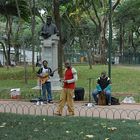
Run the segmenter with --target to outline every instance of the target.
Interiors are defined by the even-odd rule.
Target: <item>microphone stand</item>
[[[88,79],[89,89],[89,99],[87,104],[86,105],[86,106],[91,107],[93,106],[93,103],[91,103],[91,86],[92,80],[95,78],[88,78],[87,81]]]

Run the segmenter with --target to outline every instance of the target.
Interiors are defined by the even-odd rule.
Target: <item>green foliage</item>
[[[123,4],[119,6],[115,15],[115,16],[116,21],[120,21],[118,22],[121,23],[128,25],[127,24],[129,25],[130,23],[132,27],[133,26],[135,22],[135,26],[138,26],[139,28],[139,24],[140,20],[139,22],[140,7],[140,1],[136,0],[126,0],[128,1],[124,1],[124,3],[121,3]],[[130,27],[131,26],[127,27],[130,28]]]
[[[125,1],[120,4],[122,5],[119,5],[113,17],[114,21],[115,29],[116,27],[118,31],[119,30],[118,36],[119,40],[118,41],[118,45],[121,44],[119,45],[123,46],[124,52],[127,52],[129,47],[130,49],[131,47],[131,51],[135,57],[135,53],[138,53],[140,49],[139,48],[139,34],[140,36],[139,30],[139,26],[140,20],[139,16],[140,12],[140,1],[136,0],[125,0]],[[121,38],[122,40],[124,42],[121,42]]]
[[[36,73],[33,73],[31,67],[27,69],[27,77],[28,83],[26,86],[25,81],[25,77],[24,73],[25,73],[24,67],[15,67],[13,68],[8,68],[10,69],[2,68],[0,70],[0,98],[10,98],[10,90],[13,88],[20,88],[21,90],[21,94],[22,98],[26,99],[30,99],[32,97],[37,96],[39,95],[39,91],[36,95],[36,92],[33,90],[32,89],[35,85],[36,87],[37,82],[36,77]]]
[[[1,132],[0,139],[7,140],[11,139],[14,140],[44,140],[48,139],[49,140],[80,140],[84,139],[105,140],[139,140],[140,135],[139,131],[140,127],[140,125],[139,121],[125,120],[110,120],[98,118],[84,117],[58,117],[38,116],[20,115],[12,114],[0,113],[0,128]]]
[[[0,8],[1,6],[0,10],[0,14],[5,16],[9,15],[8,16],[10,15],[11,16],[17,16],[18,18],[18,13],[16,4],[15,0],[4,0],[0,2]],[[29,21],[29,12],[30,14],[28,6],[27,1],[23,0],[18,0],[18,4],[20,12],[20,14],[21,18],[25,20],[25,21]]]
[[[6,80],[10,79],[13,80],[11,79],[16,80],[22,80],[24,77],[24,69],[25,71],[24,67],[20,66],[16,66],[18,67],[12,67],[7,69],[5,66],[5,68],[1,68],[0,71],[0,79],[2,80]],[[30,67],[28,67],[27,71],[28,79],[32,79],[35,78],[36,74],[35,76],[35,73],[32,73],[32,68]]]

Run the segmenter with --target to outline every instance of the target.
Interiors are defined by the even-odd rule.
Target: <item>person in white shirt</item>
[[[43,67],[42,67],[38,70],[37,75],[39,77],[42,88],[42,97],[41,97],[44,103],[48,103],[46,102],[51,103],[52,103],[52,98],[51,85],[50,76],[53,76],[54,73],[52,71],[50,67],[48,67],[48,63],[45,59],[42,63],[43,65]],[[47,92],[47,97],[46,94],[46,90]]]

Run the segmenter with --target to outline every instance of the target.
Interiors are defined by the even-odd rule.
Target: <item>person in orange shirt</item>
[[[72,67],[70,62],[68,61],[65,62],[65,67],[66,69],[65,70],[63,84],[63,88],[62,92],[60,96],[60,99],[59,104],[57,108],[57,112],[54,114],[57,115],[61,116],[62,114],[63,109],[65,104],[67,104],[69,115],[74,115],[74,104],[73,99],[74,95],[75,83],[76,82],[78,78],[77,77],[77,73],[76,69]]]

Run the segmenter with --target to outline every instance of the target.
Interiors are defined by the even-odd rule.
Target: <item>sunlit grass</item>
[[[125,66],[126,67],[122,66],[113,65],[111,71],[112,90],[112,91],[116,93],[120,93],[122,92],[127,93],[138,94],[140,91],[140,85],[139,87],[140,80],[139,75],[140,71],[140,67],[135,68],[133,65],[133,67]],[[91,69],[88,68],[90,67],[81,66],[77,67],[77,72],[78,70],[79,74],[78,86],[81,85],[79,86],[85,87],[86,90],[88,90],[88,78],[93,78],[91,85],[92,88],[94,88],[96,84],[96,81],[101,72],[102,71],[104,70],[108,72],[108,66],[106,65],[96,65]]]
[[[13,67],[15,68],[10,68],[8,69],[4,68],[0,68],[0,97],[3,98],[9,98],[9,93],[11,88],[21,88],[22,99],[23,98],[24,98],[28,99],[39,95],[39,92],[31,89],[37,85],[36,71],[39,69],[37,67],[34,72],[32,72],[32,68],[31,67],[27,67],[27,84],[25,84],[25,77],[24,75],[25,71],[24,67]],[[130,93],[134,95],[139,95],[140,91],[140,85],[139,87],[140,80],[139,75],[140,71],[140,67],[136,66],[128,66],[112,65],[111,73],[112,87],[112,94],[119,94],[117,95]],[[76,82],[77,87],[83,87],[85,90],[85,100],[89,99],[88,98],[89,92],[91,93],[94,88],[95,88],[96,84],[96,80],[102,71],[104,70],[108,72],[108,65],[93,65],[92,69],[89,69],[89,66],[84,65],[77,65],[73,67],[75,67],[78,73],[78,79],[77,84]],[[59,94],[55,93],[56,94],[53,94],[54,99],[59,99]],[[92,78],[91,85],[89,85],[89,78]]]

